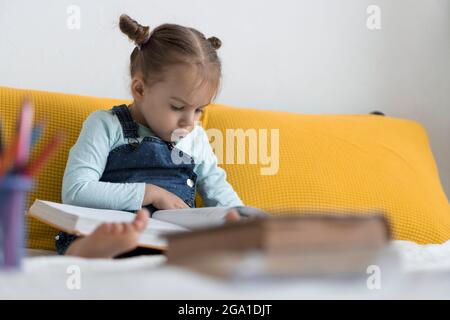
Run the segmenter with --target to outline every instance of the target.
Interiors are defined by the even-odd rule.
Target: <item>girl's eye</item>
[[[172,110],[176,111],[180,111],[184,109],[184,107],[175,107],[174,105],[170,105]],[[200,109],[196,109],[195,112],[198,113],[202,113],[204,112],[204,108]]]
[[[171,109],[175,111],[179,111],[183,109],[183,107],[179,108],[175,107],[176,106],[171,105]]]

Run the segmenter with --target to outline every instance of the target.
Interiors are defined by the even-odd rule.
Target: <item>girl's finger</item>
[[[130,232],[134,231],[134,229],[131,223],[122,223],[122,233],[127,234],[125,233],[130,233]]]
[[[114,229],[113,233],[117,235],[121,233],[122,233],[123,227],[121,223],[114,223],[113,225]]]

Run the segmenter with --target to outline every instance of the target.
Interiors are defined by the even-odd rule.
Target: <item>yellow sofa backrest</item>
[[[230,164],[223,160],[223,167],[237,192],[247,204],[263,208],[273,212],[343,212],[372,212],[379,209],[385,212],[392,226],[393,238],[421,243],[441,243],[450,239],[450,206],[442,187],[437,169],[424,128],[415,121],[375,115],[309,115],[215,105],[209,108],[204,120],[204,128],[217,128],[224,132],[228,128],[239,128],[252,131],[279,129],[279,169],[275,175],[261,175],[261,168],[271,166],[260,164],[236,164],[237,160]],[[235,154],[238,145],[235,141]]]
[[[275,214],[331,211],[344,213],[351,211],[370,212],[374,210],[383,210],[392,224],[393,239],[409,240],[421,243],[441,243],[450,239],[450,206],[441,185],[435,162],[423,127],[414,121],[373,115],[309,115],[234,107],[215,104],[207,107],[203,117],[203,126],[211,136],[211,142],[219,158],[220,166],[226,170],[229,181],[246,204],[271,211]],[[53,133],[62,128],[67,132],[67,139],[57,153],[37,176],[35,189],[30,195],[28,206],[37,198],[60,202],[62,178],[69,150],[76,140],[83,122],[90,113],[99,109],[106,109],[130,101],[30,90],[23,90],[0,87],[0,120],[3,124],[6,142],[10,141],[21,102],[25,94],[31,95],[36,108],[36,119],[48,119],[48,126],[32,157],[46,144]],[[230,149],[234,159],[226,156],[227,128],[230,135],[238,132],[229,129],[242,129],[245,134],[257,136],[257,163],[252,164],[247,153],[244,164],[237,163],[238,139],[234,139],[234,147]],[[30,217],[27,224],[29,232],[28,247],[54,250],[53,236],[58,231]],[[269,154],[278,129],[279,149],[278,170],[272,159],[271,164],[263,164],[259,153]],[[262,141],[267,141],[268,153],[264,152]],[[197,194],[197,206],[203,205]],[[222,137],[223,143],[217,143],[218,136]],[[248,143],[245,152],[252,147]],[[263,136],[266,129],[267,140]],[[222,153],[218,146],[223,145]]]

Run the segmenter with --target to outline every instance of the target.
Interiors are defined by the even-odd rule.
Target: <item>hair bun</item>
[[[133,19],[126,14],[122,14],[120,17],[119,26],[121,31],[128,36],[129,39],[133,41],[136,45],[140,45],[146,42],[149,36],[149,26],[143,26]]]
[[[222,43],[221,44],[221,40],[216,37],[212,36],[214,37],[211,37],[207,39],[210,43],[215,50],[216,48],[216,50],[220,48]]]

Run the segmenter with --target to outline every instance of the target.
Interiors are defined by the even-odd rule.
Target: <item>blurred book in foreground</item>
[[[375,262],[379,254],[387,245],[391,237],[388,221],[382,214],[323,214],[271,216],[266,218],[254,218],[186,233],[172,234],[167,236],[168,242],[167,260],[168,264],[185,267],[192,270],[219,277],[262,276],[289,276],[339,274],[352,274],[365,272],[368,266]]]

